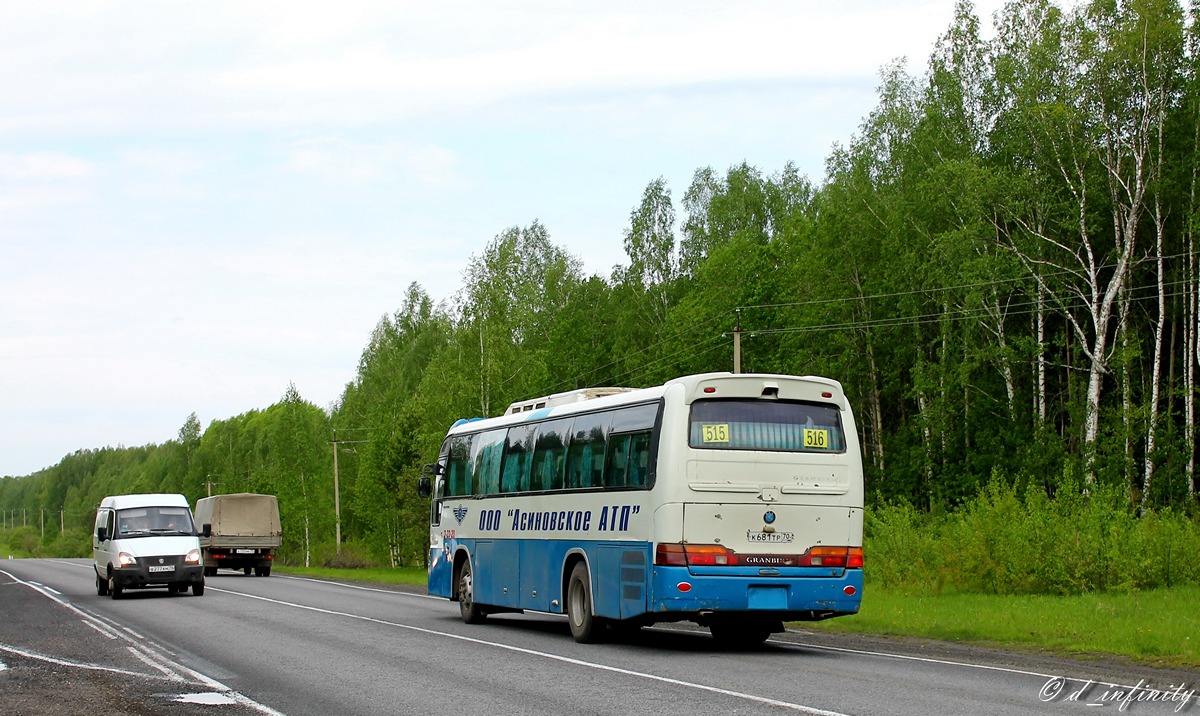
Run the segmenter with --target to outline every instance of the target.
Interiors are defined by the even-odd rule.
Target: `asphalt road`
[[[135,591],[118,601],[96,595],[88,560],[13,560],[0,562],[0,711],[4,716],[86,714],[465,714],[914,714],[1200,713],[1195,694],[1200,675],[1100,660],[1084,661],[927,642],[902,642],[791,631],[752,651],[723,651],[701,630],[684,627],[647,629],[612,643],[580,646],[571,639],[564,618],[537,614],[492,616],[484,625],[463,625],[455,603],[395,588],[335,583],[276,575],[263,579],[230,572],[209,578],[204,596],[170,595],[164,590]]]

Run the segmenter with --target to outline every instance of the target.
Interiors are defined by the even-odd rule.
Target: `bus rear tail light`
[[[861,547],[830,546],[817,546],[812,548],[800,557],[799,566],[857,568],[863,568],[863,551]]]
[[[730,566],[738,564],[737,555],[723,546],[714,544],[706,545],[678,544],[659,544],[656,549],[655,564],[663,566]]]
[[[814,546],[801,555],[756,554],[739,554],[719,544],[664,544],[657,545],[654,564],[662,566],[744,566],[777,567],[795,566],[800,567],[863,568],[863,549],[859,547],[835,546]]]
[[[655,565],[666,566],[687,566],[686,557],[684,553],[682,544],[659,544],[656,549],[655,560]]]
[[[728,566],[737,564],[737,555],[721,545],[684,545],[684,550],[689,566]]]

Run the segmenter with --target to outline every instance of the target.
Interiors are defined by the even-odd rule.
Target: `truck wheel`
[[[97,573],[96,578],[96,583],[97,595],[102,597],[104,596],[108,596],[109,592],[108,581],[102,578]]]
[[[463,563],[462,570],[460,574],[458,596],[461,618],[466,624],[477,624],[483,622],[486,617],[486,613],[480,605],[475,602],[474,598],[473,579],[469,560]]]
[[[270,567],[255,567],[254,569],[255,575],[261,577],[265,577],[270,575]]]
[[[252,572],[252,568],[250,567],[243,567],[243,572],[245,576],[249,576]]]
[[[205,587],[205,583],[203,579],[200,581],[192,583],[192,587],[193,595],[198,597],[203,595]]]
[[[202,573],[206,576],[215,576],[217,573],[217,567],[209,567],[205,566]]]

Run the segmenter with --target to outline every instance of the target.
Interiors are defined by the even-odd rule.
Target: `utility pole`
[[[740,320],[741,308],[735,309],[736,318],[733,334],[734,338],[733,373],[737,374],[741,373],[741,336],[742,330],[740,324]]]
[[[359,444],[367,442],[366,440],[339,440],[336,428],[332,433],[334,477],[335,517],[335,544],[337,553],[340,554],[341,538],[340,497],[338,460],[338,447],[339,443],[351,444]],[[346,430],[355,430],[353,429],[343,429]]]

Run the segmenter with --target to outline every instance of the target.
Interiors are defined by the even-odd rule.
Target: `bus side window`
[[[529,490],[530,467],[532,448],[532,430],[530,426],[523,425],[509,428],[507,438],[504,445],[504,452],[501,467],[500,493],[510,493]]]
[[[628,463],[630,435],[610,436],[608,444],[605,478],[605,487],[610,488],[625,487],[628,483]]]
[[[474,495],[491,495],[499,493],[500,468],[506,434],[505,429],[499,429],[476,435],[472,442],[472,461],[474,465],[473,475],[474,479]]]
[[[567,453],[568,489],[585,489],[603,486],[605,439],[608,427],[612,420],[612,410],[601,413],[577,416],[569,433],[571,437]]]
[[[472,494],[472,476],[471,449],[472,435],[452,437],[448,459],[446,479],[447,483],[446,492],[447,496],[464,496]]]
[[[533,461],[531,490],[559,490],[563,488],[563,478],[564,461],[566,450],[565,443],[570,433],[571,419],[545,422],[538,425]]]
[[[644,487],[648,484],[648,480],[651,434],[647,432],[633,435],[631,441],[631,453],[628,486]]]

